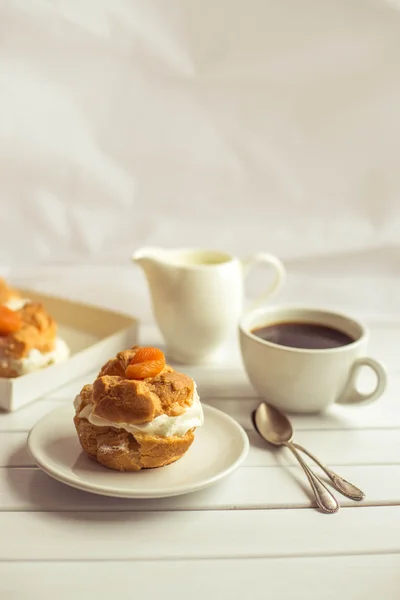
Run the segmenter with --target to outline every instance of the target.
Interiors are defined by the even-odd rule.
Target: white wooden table
[[[75,394],[93,375],[74,382],[14,414],[0,414],[0,600],[45,599],[57,596],[61,599],[138,597],[172,599],[296,599],[394,600],[400,598],[400,372],[399,352],[400,325],[378,320],[372,324],[371,354],[386,361],[390,375],[388,391],[378,403],[360,408],[336,407],[323,416],[298,416],[293,418],[297,440],[344,476],[366,491],[367,499],[361,506],[339,495],[342,508],[336,515],[324,515],[315,510],[304,476],[286,450],[270,451],[255,434],[249,414],[259,402],[242,369],[237,348],[233,347],[229,361],[219,366],[185,369],[196,379],[203,401],[228,413],[241,423],[250,436],[251,448],[245,464],[229,478],[206,491],[169,499],[134,501],[101,497],[74,490],[55,481],[36,468],[26,449],[26,434],[40,417],[60,404],[71,402]],[[159,343],[155,327],[142,327],[140,342],[146,344]]]

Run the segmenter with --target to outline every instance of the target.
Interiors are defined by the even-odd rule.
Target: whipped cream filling
[[[112,422],[93,414],[93,404],[88,404],[78,413],[81,400],[79,395],[75,398],[74,405],[79,418],[87,419],[91,424],[101,427],[112,427],[118,429],[123,429],[130,433],[140,432],[162,437],[176,436],[181,437],[185,435],[190,429],[203,425],[204,421],[204,416],[202,407],[196,386],[195,385],[192,404],[180,415],[176,416],[160,415],[149,422],[141,424],[133,424]]]
[[[43,353],[36,349],[32,349],[27,356],[19,359],[7,359],[7,364],[21,375],[36,371],[51,364],[59,363],[68,358],[69,354],[69,349],[65,341],[58,337],[55,342],[55,346],[54,350],[47,353]]]
[[[25,298],[14,297],[10,297],[8,301],[4,303],[4,307],[5,306],[11,310],[16,311],[20,310],[22,308],[27,304],[31,301],[30,300]]]

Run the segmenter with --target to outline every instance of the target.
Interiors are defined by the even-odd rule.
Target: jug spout
[[[158,322],[164,321],[165,307],[169,305],[170,301],[171,287],[174,281],[174,272],[169,263],[169,252],[161,248],[149,247],[140,248],[132,254],[132,261],[139,265],[143,270],[148,284],[155,317]]]
[[[168,262],[167,252],[161,248],[148,246],[139,249],[132,254],[132,261],[141,266],[149,280],[153,278],[153,276],[160,276],[164,272]]]
[[[164,253],[163,249],[155,247],[150,246],[137,249],[132,255],[132,261],[139,264],[144,265],[149,262],[158,262],[162,260],[162,256]]]

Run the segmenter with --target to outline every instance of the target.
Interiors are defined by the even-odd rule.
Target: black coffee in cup
[[[326,325],[309,322],[278,322],[255,328],[250,332],[254,335],[266,341],[283,346],[304,349],[329,349],[341,347],[352,343],[356,340],[346,333],[338,329]]]

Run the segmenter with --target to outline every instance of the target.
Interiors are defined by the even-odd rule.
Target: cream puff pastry
[[[7,378],[12,378],[35,371],[52,364],[65,360],[69,354],[69,350],[67,344],[57,336],[57,327],[55,321],[45,310],[41,304],[23,298],[15,291],[8,288],[4,281],[0,281],[0,377]]]
[[[93,384],[85,385],[75,400],[75,413],[74,422],[82,448],[89,456],[105,466],[120,471],[137,471],[141,469],[165,466],[181,458],[193,442],[195,429],[203,424],[203,411],[194,381],[189,377],[176,371],[165,364],[165,357],[159,349],[135,347],[119,353],[103,366]]]

